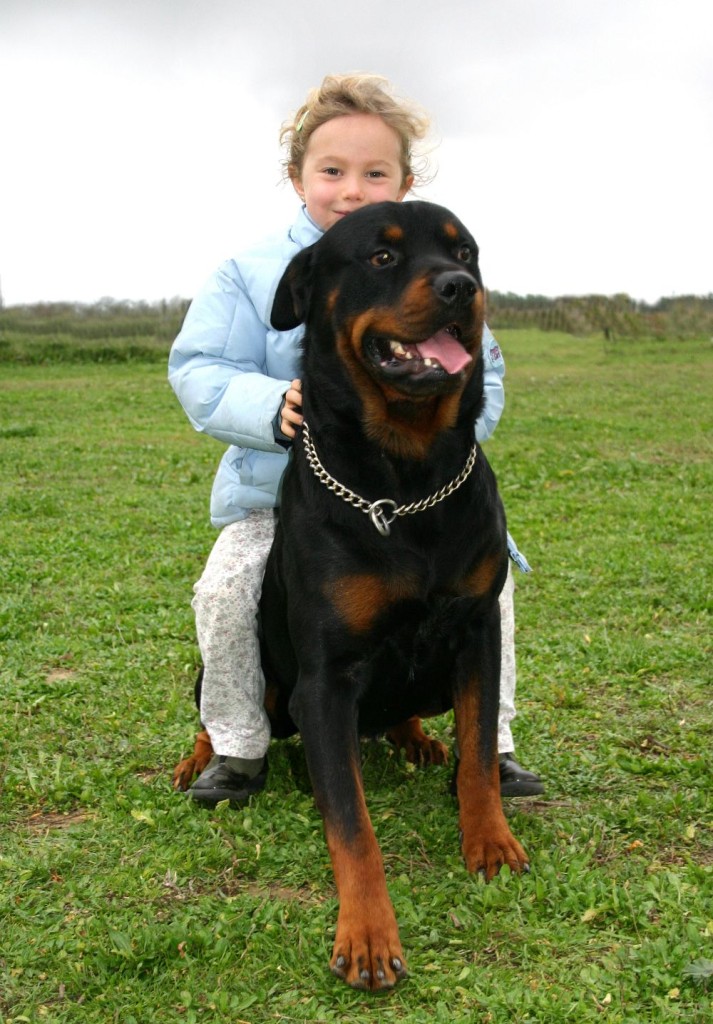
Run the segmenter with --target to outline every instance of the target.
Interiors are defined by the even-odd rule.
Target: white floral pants
[[[270,739],[270,725],[263,706],[265,685],[261,667],[256,617],[265,566],[274,533],[274,514],[272,510],[253,510],[248,517],[223,528],[212,550],[201,578],[195,585],[192,605],[195,612],[198,641],[204,667],[200,718],[210,737],[215,753],[253,759],[265,755]],[[516,679],[514,636],[513,578],[510,569],[500,600],[502,631],[502,651],[498,748],[500,752],[514,751],[510,723],[516,714],[514,703]]]

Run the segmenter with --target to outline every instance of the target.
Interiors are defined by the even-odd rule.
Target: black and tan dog
[[[276,738],[300,731],[317,804],[323,818],[340,904],[331,969],[355,988],[387,989],[405,974],[405,962],[378,846],[367,809],[361,777],[359,735],[386,733],[415,760],[444,761],[445,748],[425,736],[419,719],[454,708],[459,756],[457,782],[462,848],[468,870],[493,877],[505,863],[517,872],[527,867],[526,854],[509,829],[501,807],[496,739],[500,660],[499,594],[507,572],[506,521],[491,468],[474,440],[474,424],[483,407],[482,337],[484,300],[476,242],[460,222],[444,208],[420,202],[374,204],[352,214],[292,260],[278,288],[272,313],[273,326],[283,331],[304,322],[303,407],[305,422],[284,478],[279,525],[267,566],[260,608],[267,707]],[[208,737],[201,733],[196,752],[201,767],[211,754]]]

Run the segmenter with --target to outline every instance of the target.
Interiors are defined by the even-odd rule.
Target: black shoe
[[[519,797],[540,795],[544,792],[544,786],[539,777],[533,773],[522,768],[516,761],[512,753],[500,753],[499,758],[500,784],[501,797]]]
[[[522,768],[515,760],[512,753],[499,754],[500,793],[502,797],[518,797],[538,795],[544,793],[544,786],[538,776]],[[459,764],[457,745],[454,749],[454,769],[450,785],[450,791],[453,796],[457,796],[457,779]]]
[[[267,757],[264,758],[263,765],[258,774],[252,778],[230,767],[230,762],[234,762],[238,759],[216,754],[202,773],[188,791],[193,799],[204,806],[215,807],[220,801],[229,800],[231,807],[238,807],[247,802],[250,796],[262,790],[266,781],[268,769]]]

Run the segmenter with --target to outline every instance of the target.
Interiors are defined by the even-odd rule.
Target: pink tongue
[[[437,334],[416,346],[421,358],[431,358],[437,360],[448,374],[454,374],[458,372],[471,361],[471,357],[457,340],[446,330],[440,330]]]

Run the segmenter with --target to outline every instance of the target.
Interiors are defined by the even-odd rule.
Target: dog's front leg
[[[497,748],[497,730],[500,660],[500,634],[499,613],[497,609],[489,622],[484,625],[482,633],[461,671],[461,680],[454,694],[454,706],[457,738],[460,755],[457,777],[457,791],[463,854],[469,871],[483,873],[489,882],[505,863],[516,873],[528,869],[527,855],[510,830],[502,809]]]
[[[290,711],[301,732],[317,805],[322,815],[339,898],[339,912],[334,946],[330,964],[332,972],[355,988],[378,990],[390,988],[407,973],[395,915],[387,890],[382,858],[367,809],[363,788],[357,726],[357,708],[348,697],[336,695],[336,687],[329,689],[313,682],[304,686],[304,679],[293,695]]]

